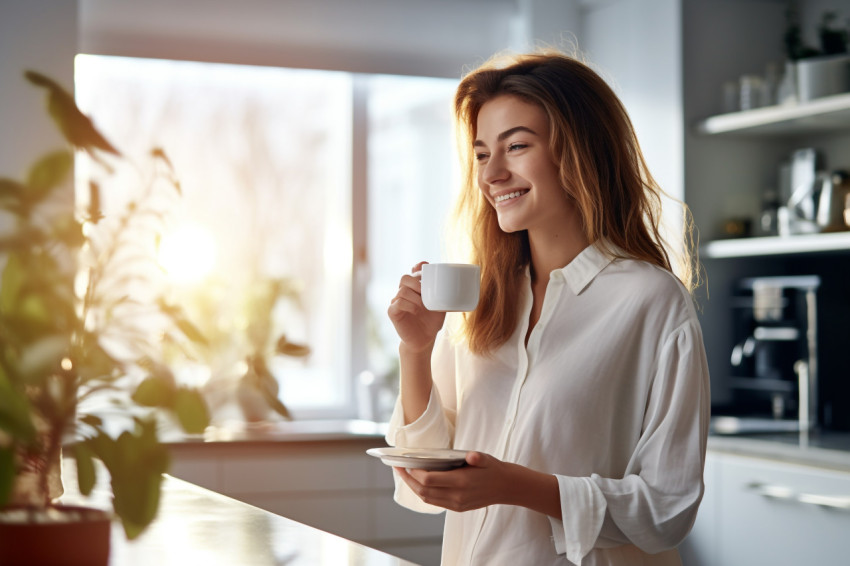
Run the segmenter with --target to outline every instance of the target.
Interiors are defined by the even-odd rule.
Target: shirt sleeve
[[[576,564],[594,547],[610,547],[622,544],[634,544],[646,553],[656,553],[677,546],[691,529],[704,491],[703,474],[710,413],[709,376],[700,327],[695,320],[690,320],[670,334],[662,346],[647,403],[642,432],[623,478],[605,478],[593,473],[589,478],[558,476],[562,514],[561,519],[550,519],[557,551]]]
[[[434,383],[426,409],[416,421],[405,425],[401,401],[403,390],[399,395],[389,422],[386,440],[389,445],[410,448],[449,448],[453,446],[455,416],[454,352],[448,339],[442,331],[438,336],[431,361]],[[394,498],[396,502],[412,510],[429,513],[440,513],[444,509],[424,503],[418,497],[393,471],[395,484]]]

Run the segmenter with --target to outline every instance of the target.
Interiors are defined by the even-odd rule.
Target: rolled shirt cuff
[[[451,447],[451,438],[442,409],[442,404],[438,393],[433,386],[428,405],[423,413],[416,421],[405,425],[400,398],[398,399],[389,424],[386,440],[389,445],[410,448],[432,448]],[[445,509],[425,503],[407,486],[397,473],[393,470],[395,488],[394,493],[394,500],[399,504],[407,508],[418,512],[436,514],[445,511]]]
[[[599,488],[590,478],[555,475],[558,480],[561,506],[561,520],[549,516],[556,552],[560,554],[565,554],[567,559],[574,564],[580,565],[583,559],[593,548],[601,530],[606,511],[607,503],[603,494]]]
[[[435,387],[432,387],[428,404],[422,415],[415,421],[405,425],[400,396],[396,401],[396,405],[389,423],[386,440],[390,446],[398,446],[408,448],[451,448],[452,439],[442,409],[441,399]]]

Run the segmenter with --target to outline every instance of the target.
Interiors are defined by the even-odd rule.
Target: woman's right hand
[[[388,309],[388,315],[400,338],[404,348],[413,353],[420,353],[430,349],[433,345],[437,335],[443,324],[445,317],[445,312],[428,311],[422,302],[420,273],[422,265],[428,262],[420,262],[412,269],[412,274],[404,275],[401,279],[397,293]]]

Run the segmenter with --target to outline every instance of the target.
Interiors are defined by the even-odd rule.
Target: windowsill
[[[340,420],[304,420],[263,422],[254,424],[235,420],[208,427],[203,435],[187,435],[176,431],[163,433],[163,440],[170,444],[258,443],[338,441],[370,439],[383,439],[387,431],[387,424],[358,419]]]

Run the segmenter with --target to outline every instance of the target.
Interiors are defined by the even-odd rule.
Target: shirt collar
[[[613,261],[613,257],[602,252],[596,244],[590,244],[572,260],[569,264],[562,268],[553,272],[553,274],[560,273],[574,294],[579,295],[604,268]]]

